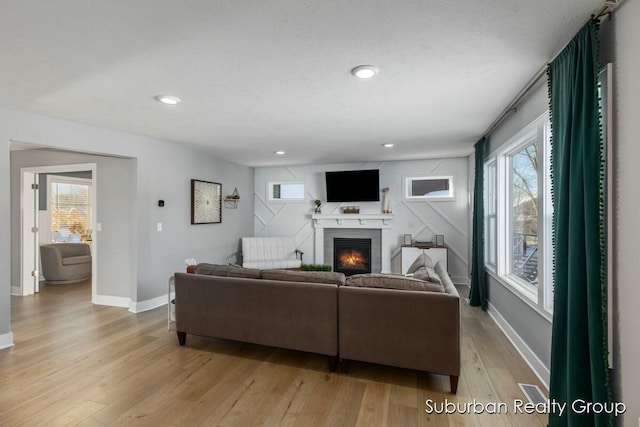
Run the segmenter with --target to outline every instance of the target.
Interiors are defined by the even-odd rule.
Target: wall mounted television
[[[325,173],[327,198],[327,202],[355,202],[380,201],[379,176],[379,170],[373,169],[371,170],[335,171]]]

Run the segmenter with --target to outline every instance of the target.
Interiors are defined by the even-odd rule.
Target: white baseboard
[[[11,295],[18,296],[22,295],[21,294],[21,290],[20,286],[11,286]]]
[[[4,334],[0,335],[0,349],[9,348],[14,346],[13,337],[13,332],[9,332]]]
[[[136,302],[131,301],[129,305],[129,311],[133,313],[138,313],[154,309],[162,306],[167,304],[168,300],[168,296],[169,295],[165,294],[158,297],[153,298],[149,300],[142,301]]]
[[[452,281],[455,285],[463,285],[470,286],[470,282],[468,277],[460,276],[450,276]]]
[[[119,297],[103,295],[96,295],[92,302],[95,304],[119,307],[123,307],[128,308],[130,305],[130,298],[126,297]]]
[[[487,312],[520,354],[546,388],[548,391],[549,385],[550,371],[510,325],[493,305],[489,301]]]

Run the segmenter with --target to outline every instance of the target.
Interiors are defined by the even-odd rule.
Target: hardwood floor
[[[16,347],[0,351],[0,425],[16,426],[61,425],[97,426],[110,425],[259,426],[546,426],[546,416],[513,414],[513,399],[525,399],[516,382],[541,384],[486,313],[463,304],[463,365],[457,395],[449,394],[449,377],[408,370],[355,362],[351,362],[348,375],[328,372],[327,358],[317,355],[221,340],[188,336],[187,347],[179,347],[175,333],[166,329],[166,307],[138,314],[131,314],[125,309],[90,304],[90,286],[86,283],[60,286],[44,285],[40,294],[28,297],[12,297],[12,327]],[[427,398],[439,405],[443,403],[506,402],[509,413],[500,415],[430,414],[425,413]]]

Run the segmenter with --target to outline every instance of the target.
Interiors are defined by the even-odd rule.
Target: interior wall
[[[10,204],[6,202],[10,197],[9,164],[10,166],[9,144],[3,141],[0,145],[0,173],[2,177],[0,180],[0,200],[5,201],[4,203],[0,203],[0,224],[4,224],[4,233],[0,233],[6,238],[0,238],[0,348],[12,345],[13,341],[10,325],[10,317],[11,269],[10,261],[11,257],[10,224]]]
[[[118,273],[118,281],[127,285],[132,303],[148,301],[166,295],[168,278],[176,271],[185,271],[184,258],[195,257],[200,261],[220,262],[235,261],[241,236],[253,234],[253,193],[254,177],[252,168],[219,159],[210,154],[204,153],[173,142],[38,115],[0,108],[0,140],[5,141],[0,147],[0,195],[6,203],[0,203],[0,219],[5,219],[5,231],[0,239],[0,278],[4,284],[0,289],[0,337],[10,331],[9,316],[10,308],[11,258],[10,193],[9,189],[10,175],[9,141],[26,142],[56,149],[103,155],[133,158],[136,169],[129,184],[132,189],[130,204],[134,207],[129,212],[131,226],[130,238],[118,243],[120,251],[134,253],[132,271],[125,268]],[[223,196],[237,187],[242,198],[238,210],[222,209],[223,224],[190,225],[190,179],[198,179],[222,183]],[[166,115],[158,120],[172,120],[171,111],[167,110]],[[165,208],[158,207],[158,199],[165,199]],[[157,231],[157,225],[161,221],[164,231]],[[104,196],[109,197],[108,190]]]
[[[492,306],[506,321],[526,344],[548,371],[550,367],[551,341],[551,322],[514,294],[511,290],[487,273],[488,298]],[[486,151],[486,159],[491,158],[498,149],[521,130],[542,114],[548,109],[548,94],[546,80],[530,97],[489,136],[489,147]]]
[[[326,201],[324,173],[328,171],[376,169],[380,171],[380,188],[388,187],[393,215],[392,232],[396,238],[392,253],[396,260],[392,264],[393,272],[400,273],[399,254],[404,234],[412,234],[414,240],[435,241],[435,234],[445,235],[445,243],[449,248],[449,271],[455,283],[468,283],[468,157],[456,158],[366,163],[352,163],[259,168],[255,169],[255,211],[254,226],[256,235],[294,235],[299,248],[305,253],[305,260],[314,260],[314,232],[311,219],[314,198]],[[453,176],[455,200],[426,202],[404,201],[402,197],[403,182],[405,176]],[[268,200],[267,187],[270,182],[288,182],[305,182],[306,198],[304,202],[281,202]],[[340,213],[340,206],[359,205],[361,213],[382,213],[382,192],[380,202],[323,203],[322,214]]]
[[[135,257],[131,245],[121,243],[131,241],[133,227],[131,223],[132,193],[135,189],[130,184],[135,173],[135,161],[130,159],[39,149],[37,150],[11,151],[11,279],[13,287],[20,287],[21,256],[20,199],[21,168],[72,164],[93,163],[97,164],[97,196],[96,203],[98,208],[96,221],[102,225],[102,232],[96,232],[96,252],[99,256],[96,293],[100,295],[122,297],[129,297],[130,290],[127,282],[120,280],[121,276],[131,277]]]
[[[603,22],[603,28],[612,26],[611,33],[605,33],[601,44],[602,62],[612,61],[614,69],[614,109],[613,144],[614,172],[613,182],[614,190],[614,276],[613,299],[614,308],[613,323],[613,378],[614,398],[626,404],[627,410],[619,425],[635,425],[640,417],[640,370],[637,365],[640,355],[640,343],[638,337],[640,289],[638,282],[637,250],[640,239],[640,229],[637,218],[640,211],[640,201],[638,187],[638,162],[640,158],[640,121],[637,117],[640,113],[640,80],[637,75],[640,68],[640,51],[636,45],[640,37],[640,2],[636,0],[627,0],[620,5],[613,15],[612,20]]]

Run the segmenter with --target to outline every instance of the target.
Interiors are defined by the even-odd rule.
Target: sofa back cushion
[[[260,279],[262,271],[259,269],[247,268],[231,265],[224,265],[204,263],[201,263],[196,266],[195,271],[196,274],[227,277],[234,277]]]
[[[287,281],[299,282],[322,283],[340,285],[345,285],[345,274],[338,272],[308,271],[282,270],[275,269],[277,270],[263,270],[261,277],[268,280]]]
[[[350,276],[346,280],[346,286],[381,288],[421,291],[440,292],[444,292],[442,284],[417,279],[408,277],[385,274],[359,274]]]

